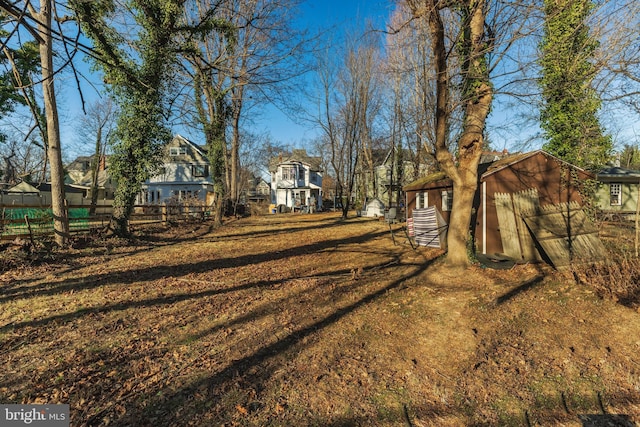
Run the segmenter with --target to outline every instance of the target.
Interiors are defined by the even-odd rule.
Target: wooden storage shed
[[[473,207],[472,228],[477,253],[486,254],[505,254],[524,261],[541,259],[524,220],[524,213],[531,213],[547,206],[565,206],[574,210],[583,204],[579,189],[585,180],[594,179],[593,175],[542,150],[512,155],[490,163],[481,164],[479,168],[479,181]],[[443,173],[439,172],[423,178],[404,187],[406,194],[407,217],[411,217],[414,209],[434,206],[438,209],[445,221],[449,222],[452,198],[454,197],[452,183]],[[567,236],[556,236],[558,240]]]

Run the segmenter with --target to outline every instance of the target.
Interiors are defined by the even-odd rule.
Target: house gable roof
[[[184,146],[185,145],[191,148],[192,154],[188,157],[194,157],[194,153],[198,160],[209,162],[207,158],[205,148],[196,144],[184,137],[178,134],[176,134],[173,139],[169,142],[165,148],[166,149],[165,156],[165,161],[169,152],[169,148],[174,147]]]
[[[11,187],[6,190],[7,192],[12,193],[39,193],[39,190],[33,185],[25,181],[23,181]]]
[[[310,156],[307,154],[305,149],[294,149],[291,154],[286,156],[282,155],[275,158],[271,159],[269,167],[270,171],[272,172],[276,171],[279,165],[300,163],[308,165],[312,171],[321,171],[321,158],[319,157]]]
[[[412,191],[421,189],[426,188],[434,188],[444,186],[442,187],[451,185],[451,179],[447,177],[445,173],[441,171],[438,171],[425,176],[403,187],[403,191]]]
[[[90,167],[91,162],[94,156],[79,156],[65,167],[69,171],[77,171],[86,172]]]
[[[72,185],[66,184],[65,183],[64,188],[65,193],[75,193],[84,194],[84,189]],[[51,183],[41,183],[35,186],[40,192],[51,192]]]
[[[546,157],[551,158],[583,173],[588,175],[592,175],[589,172],[577,166],[571,164],[543,150],[537,150],[525,153],[519,153],[505,157],[490,164],[485,172],[481,175],[481,179],[483,179],[490,175],[494,174],[517,163],[538,155],[543,155]]]

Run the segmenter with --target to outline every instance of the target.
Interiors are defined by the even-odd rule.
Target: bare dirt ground
[[[502,271],[477,266],[463,272],[447,271],[436,261],[440,251],[425,248],[413,249],[398,227],[394,238],[384,222],[359,217],[341,221],[336,213],[310,215],[276,215],[235,220],[214,231],[207,223],[144,231],[135,242],[94,240],[71,250],[51,254],[46,263],[12,268],[0,274],[0,403],[69,403],[73,426],[405,426],[563,425],[568,426],[640,425],[640,312],[599,296],[588,285],[577,285],[567,276],[540,265],[522,265]]]

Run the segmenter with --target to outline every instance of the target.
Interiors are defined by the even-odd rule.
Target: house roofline
[[[487,170],[483,173],[479,175],[479,181],[483,181],[488,177],[515,164],[530,158],[540,153],[574,169],[588,176],[595,178],[596,175],[584,169],[563,160],[541,149],[525,153],[515,154],[511,156],[503,158],[491,163]],[[421,189],[431,189],[448,186],[452,185],[452,181],[445,173],[440,171],[419,179],[403,187],[403,191],[413,191]]]
[[[175,139],[180,139],[194,148],[198,153],[206,158],[206,154],[200,146],[186,138],[179,134],[177,134],[172,138]]]
[[[602,170],[596,174],[597,180],[603,182],[613,182],[614,180],[619,182],[636,183],[640,183],[640,171],[619,167],[609,167]]]

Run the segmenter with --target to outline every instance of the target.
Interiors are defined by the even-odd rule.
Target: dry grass
[[[541,266],[524,265],[503,272],[474,267],[461,274],[450,272],[434,261],[440,252],[424,248],[414,251],[398,230],[394,242],[385,223],[362,218],[340,221],[336,213],[309,215],[278,215],[233,221],[216,231],[203,224],[148,231],[133,243],[89,245],[53,257],[58,261],[5,272],[0,277],[0,362],[4,368],[0,386],[0,403],[58,402],[71,404],[72,425],[331,426],[581,425],[586,420],[601,420],[605,411],[629,422],[640,423],[640,313],[601,296],[589,284],[575,285],[564,276]]]
[[[603,256],[600,262],[577,266],[573,268],[573,273],[578,282],[591,286],[601,297],[611,299],[631,308],[636,309],[640,308],[640,261],[634,255],[635,251],[633,238],[635,231],[628,222],[620,223],[603,223],[602,237],[607,244],[608,253]]]

